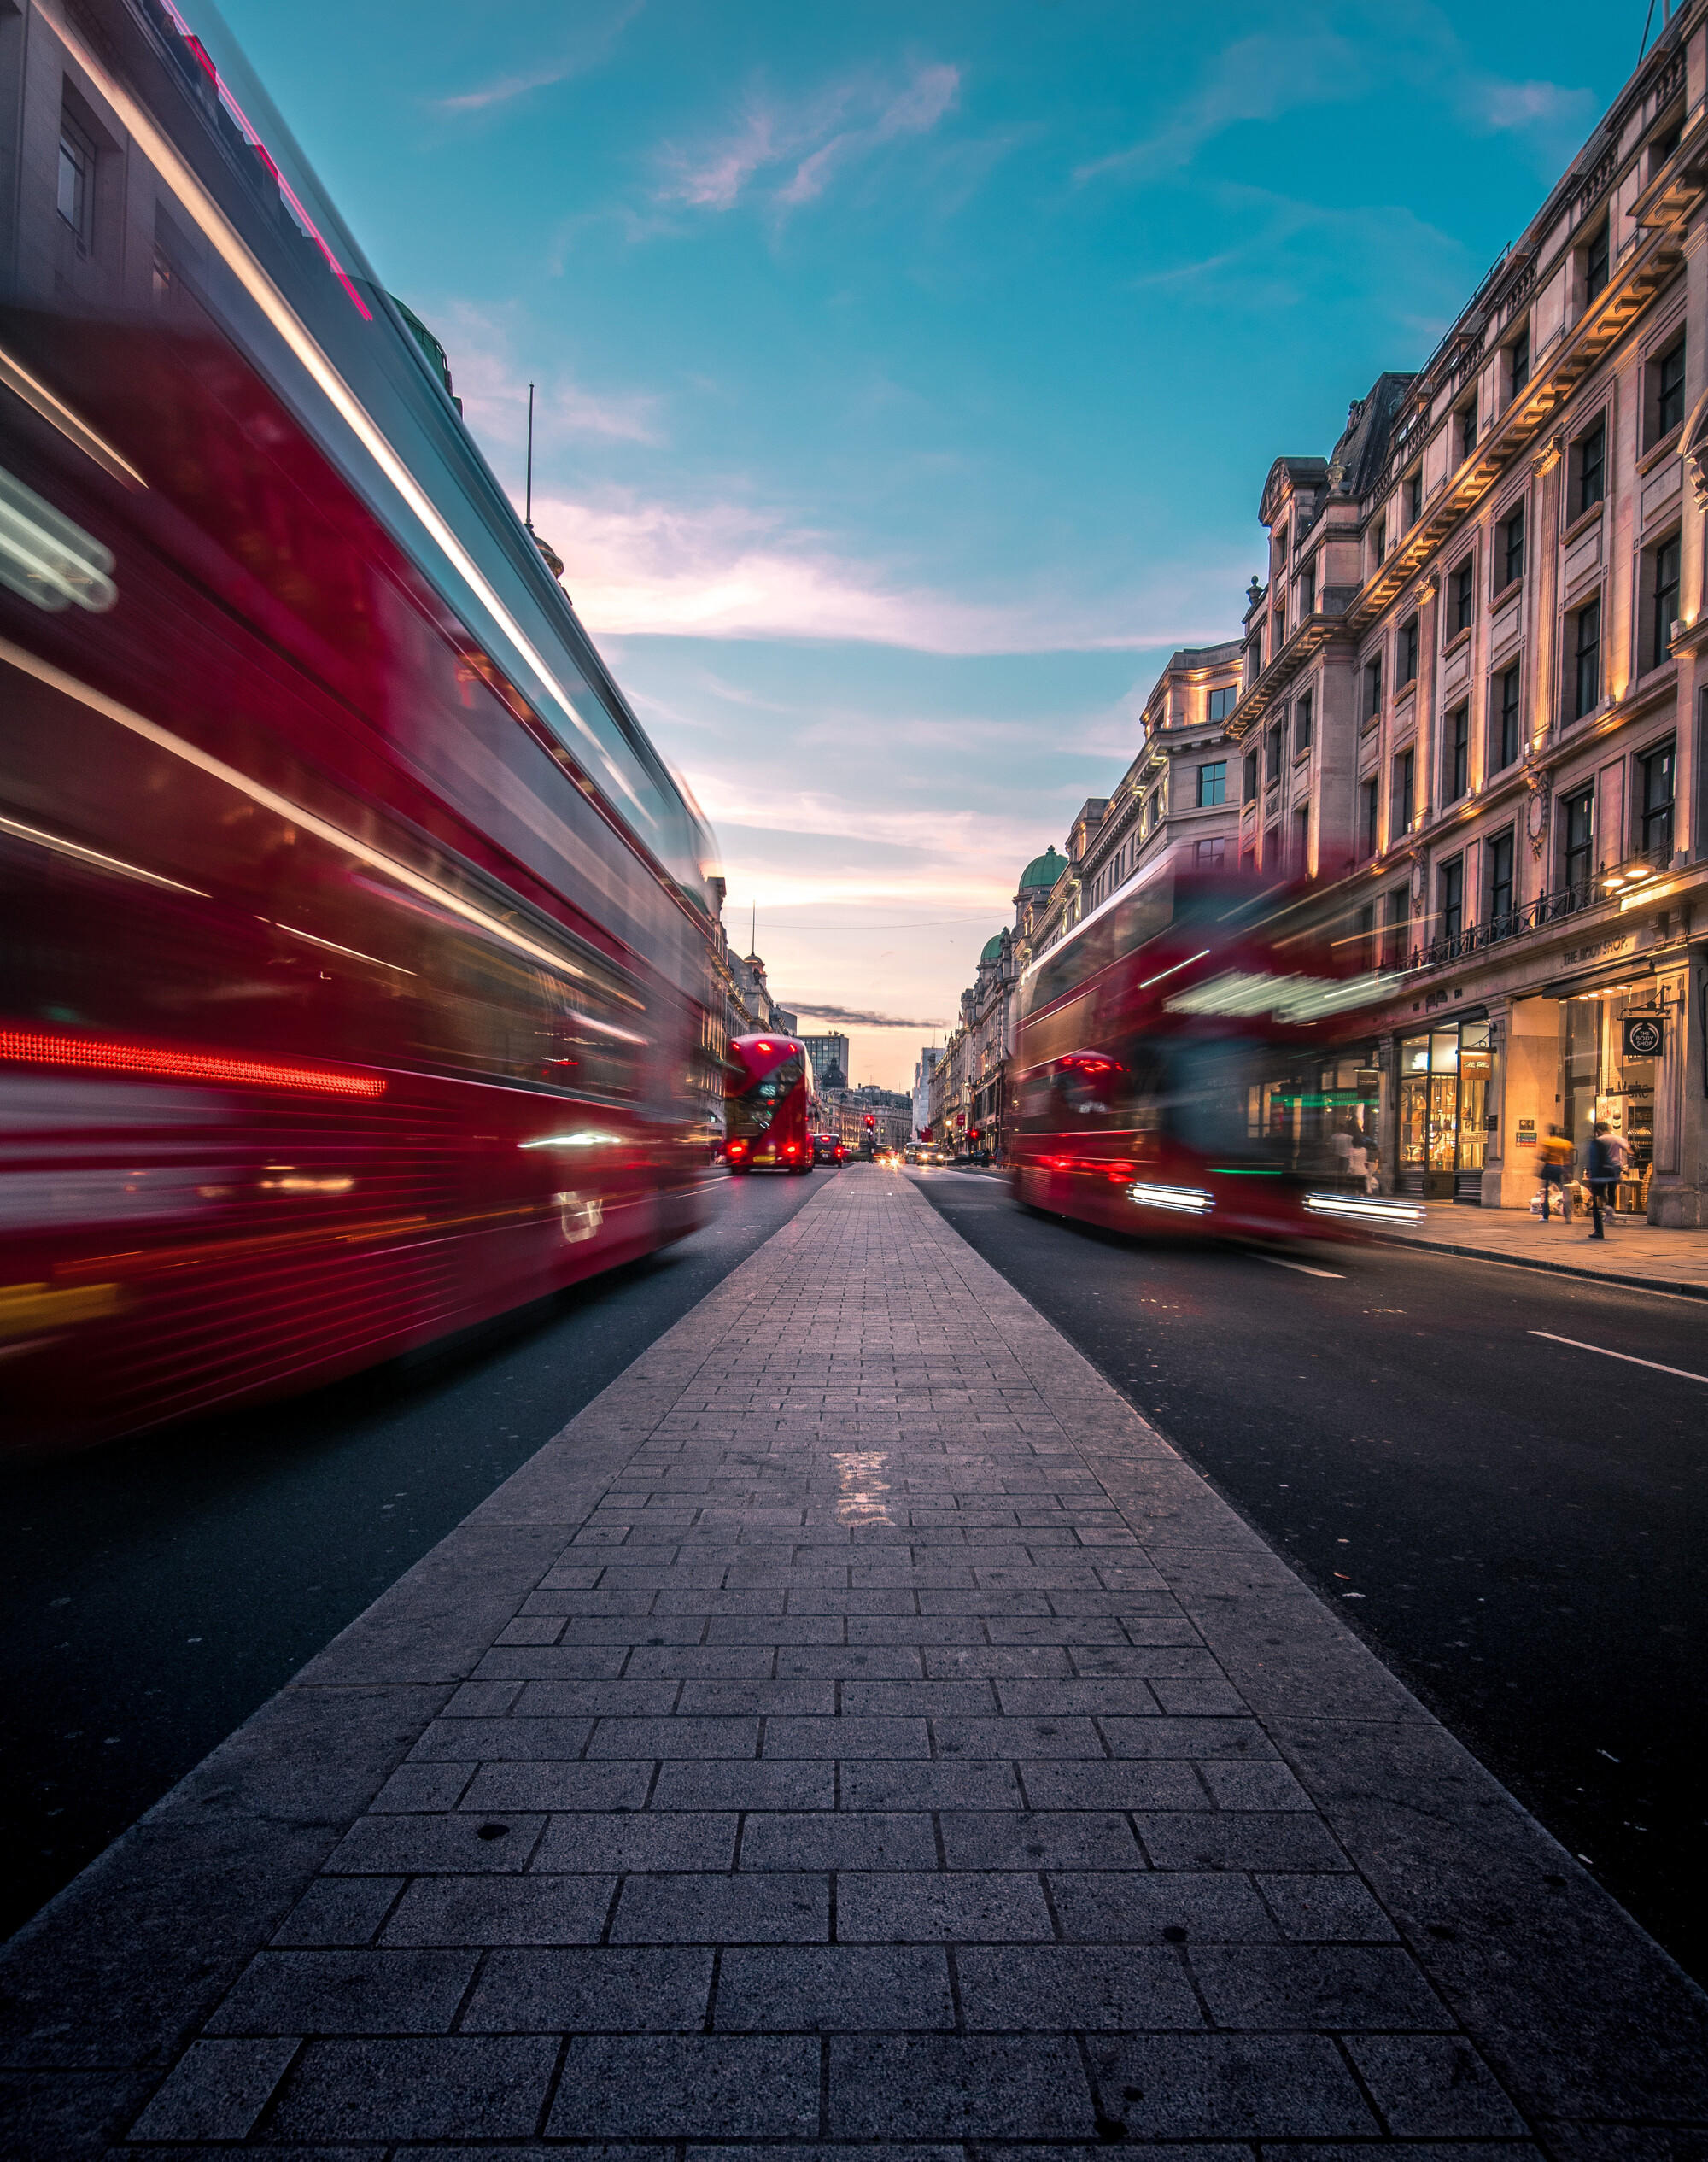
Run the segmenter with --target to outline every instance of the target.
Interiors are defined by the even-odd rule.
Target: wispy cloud
[[[804,998],[796,1001],[796,1011],[805,1017],[830,1023],[834,1027],[939,1030],[949,1025],[941,1019],[909,1019],[872,1011],[850,1009]]]
[[[780,215],[822,197],[835,176],[904,138],[927,134],[954,108],[960,93],[961,71],[949,63],[919,62],[900,82],[867,73],[833,83],[804,99],[788,103],[754,91],[735,129],[699,146],[672,145],[663,153],[664,176],[657,190],[660,200],[703,210],[726,212],[757,196]]]
[[[1516,81],[1494,75],[1476,65],[1450,19],[1430,0],[1364,0],[1364,4],[1276,11],[1272,21],[1219,50],[1197,88],[1180,101],[1164,123],[1132,143],[1080,164],[1073,177],[1080,185],[1098,179],[1142,180],[1184,168],[1206,145],[1242,123],[1272,121],[1301,109],[1357,102],[1404,80],[1411,97],[1441,100],[1464,122],[1489,132],[1509,132],[1528,138],[1537,158],[1550,166],[1564,156],[1592,120],[1598,105],[1593,92],[1541,79]]]
[[[518,335],[517,307],[495,309],[455,302],[446,314],[447,335],[455,349],[455,378],[469,426],[486,440],[516,445],[526,437],[528,383],[513,358]],[[645,392],[596,390],[560,369],[536,385],[535,408],[536,453],[548,453],[553,442],[591,438],[652,446],[664,441],[659,398]]]
[[[523,67],[500,73],[483,84],[433,101],[433,109],[448,118],[487,113],[537,90],[551,87],[590,71],[603,62],[623,32],[640,11],[646,0],[623,0],[605,19],[582,24],[571,38],[559,47],[554,55]]]
[[[943,654],[987,654],[1191,643],[1226,632],[1214,606],[1236,587],[1231,566],[1197,566],[1155,574],[1127,595],[1038,593],[972,600],[912,580],[903,571],[844,552],[786,516],[734,501],[689,507],[621,495],[588,501],[553,491],[548,503],[536,485],[536,515],[564,559],[578,611],[595,633],[733,638],[776,637],[869,642]]]

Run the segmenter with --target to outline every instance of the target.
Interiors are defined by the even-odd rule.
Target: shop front
[[[1399,1116],[1398,1190],[1405,1194],[1481,1204],[1485,1161],[1496,1116],[1493,1109],[1494,1034],[1488,1015],[1478,1013],[1405,1036],[1399,1043]]]

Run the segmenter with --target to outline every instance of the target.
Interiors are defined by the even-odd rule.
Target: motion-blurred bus
[[[1279,894],[1232,877],[1178,871],[1165,864],[1148,879],[1111,897],[1023,973],[1013,1080],[1017,1107],[1012,1188],[1024,1204],[1121,1231],[1268,1238],[1339,1236],[1422,1213],[1412,1204],[1373,1195],[1345,1172],[1355,1145],[1374,1156],[1380,1092],[1373,1073],[1363,1095],[1325,1087],[1323,1073],[1356,1010],[1377,997],[1382,981],[1294,923]]]
[[[345,1372],[523,1302],[688,1232],[705,1213],[706,1114],[720,1083],[709,995],[705,836],[464,425],[436,342],[381,289],[237,56],[194,35],[172,0],[86,0],[73,13],[31,9],[20,94],[26,155],[0,257],[0,1345],[9,1438],[37,1443],[120,1433]]]
[[[726,1163],[730,1173],[741,1175],[760,1168],[798,1174],[810,1173],[815,1163],[814,1135],[818,1110],[814,1071],[807,1048],[799,1040],[778,1034],[754,1035],[732,1039],[728,1047],[728,1072],[726,1087]]]

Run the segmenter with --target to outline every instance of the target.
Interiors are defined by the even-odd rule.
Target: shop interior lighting
[[[1214,1207],[1214,1197],[1203,1190],[1175,1186],[1135,1182],[1126,1188],[1127,1198],[1137,1205],[1159,1209],[1175,1213],[1198,1215],[1208,1214]]]
[[[1644,886],[1622,898],[1619,903],[1620,912],[1623,912],[1630,909],[1648,905],[1675,892],[1677,888],[1674,883],[1668,883],[1658,887]]]
[[[1325,1217],[1395,1222],[1418,1222],[1424,1220],[1425,1211],[1422,1204],[1401,1199],[1346,1194],[1313,1194],[1306,1196],[1303,1205],[1307,1213]]]

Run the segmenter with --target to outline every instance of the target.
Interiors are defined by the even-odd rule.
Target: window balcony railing
[[[1506,940],[1576,915],[1620,895],[1638,894],[1646,880],[1664,872],[1670,864],[1673,851],[1668,845],[1641,852],[1615,867],[1599,866],[1593,876],[1536,897],[1528,904],[1417,946],[1398,966],[1413,971],[1472,957]]]

